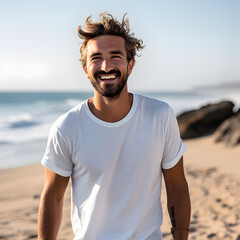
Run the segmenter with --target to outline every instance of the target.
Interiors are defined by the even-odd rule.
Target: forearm
[[[53,240],[57,239],[58,230],[59,230],[61,223],[62,217],[63,197],[62,199],[58,199],[50,192],[45,192],[43,191],[40,202],[39,210],[38,223],[38,239],[41,240]]]
[[[187,229],[189,228],[190,222],[190,211],[191,213],[190,200],[188,188],[187,183],[186,181],[183,185],[173,189],[168,191],[168,209],[170,217],[171,218],[174,232],[174,239],[177,240],[187,240],[188,238],[188,233]]]

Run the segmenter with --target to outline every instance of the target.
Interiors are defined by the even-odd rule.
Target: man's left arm
[[[163,173],[167,192],[167,197],[168,211],[172,222],[173,228],[174,240],[188,240],[188,233],[190,222],[190,216],[191,212],[190,199],[187,181],[186,180],[183,167],[183,156],[177,164],[173,167],[169,169],[163,169]]]

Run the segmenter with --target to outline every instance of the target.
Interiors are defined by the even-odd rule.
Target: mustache
[[[100,70],[95,72],[94,77],[97,78],[98,76],[98,75],[113,74],[118,74],[116,75],[121,76],[121,72],[119,70],[113,69],[111,70],[108,72],[107,72]]]

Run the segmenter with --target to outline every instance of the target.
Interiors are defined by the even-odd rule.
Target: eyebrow
[[[114,54],[118,54],[124,56],[123,52],[121,51],[112,51],[109,53]]]
[[[95,53],[94,53],[89,57],[92,58],[93,58],[93,57],[101,55],[101,53],[99,52]]]

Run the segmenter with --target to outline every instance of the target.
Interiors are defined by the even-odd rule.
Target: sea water
[[[51,125],[59,116],[93,95],[91,92],[0,92],[0,169],[10,168],[39,163],[45,151],[48,135]],[[188,91],[182,91],[176,92],[139,92],[141,94],[161,100],[169,103],[177,115],[188,110],[197,108],[208,103],[212,103],[224,100],[231,100],[236,104],[236,108],[238,108],[240,101],[240,93],[235,91],[227,93],[223,92],[214,93],[210,92]]]

